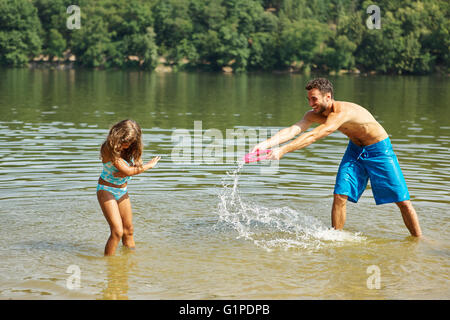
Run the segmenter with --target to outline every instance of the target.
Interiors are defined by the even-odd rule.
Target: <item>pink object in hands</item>
[[[244,157],[245,164],[246,163],[256,162],[259,161],[264,160],[268,158],[268,154],[272,151],[269,149],[265,150],[258,150],[255,152],[246,154]],[[261,155],[263,156],[260,156]]]

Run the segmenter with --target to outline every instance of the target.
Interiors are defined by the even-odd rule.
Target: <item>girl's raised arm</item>
[[[142,173],[147,170],[153,168],[156,164],[161,158],[162,157],[158,156],[156,157],[155,157],[150,161],[142,166],[129,166],[125,160],[121,158],[113,162],[114,166],[119,170],[119,172],[114,174],[115,177],[131,176],[136,175]]]

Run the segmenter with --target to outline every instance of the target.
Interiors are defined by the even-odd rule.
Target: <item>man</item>
[[[308,111],[300,121],[290,127],[281,130],[271,138],[254,146],[253,151],[272,148],[272,146],[279,145],[306,131],[314,123],[320,124],[316,128],[301,135],[291,142],[280,147],[274,148],[269,155],[269,159],[279,160],[287,153],[303,148],[338,130],[349,137],[349,143],[338,170],[334,192],[334,199],[332,209],[332,227],[339,230],[343,228],[346,218],[346,200],[356,203],[359,199],[366,187],[370,178],[372,190],[377,205],[395,202],[400,210],[405,224],[412,236],[418,237],[422,234],[417,215],[409,199],[409,193],[396,156],[393,151],[388,135],[384,129],[365,108],[353,103],[334,100],[332,83],[323,77],[308,82],[306,89],[308,93],[308,100],[312,110]]]

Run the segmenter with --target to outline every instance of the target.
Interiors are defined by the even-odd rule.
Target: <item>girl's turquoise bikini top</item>
[[[132,177],[131,176],[123,177],[125,178],[114,177],[113,174],[120,171],[113,165],[113,164],[110,160],[109,162],[103,163],[103,170],[100,176],[104,181],[117,185],[121,185],[129,181]],[[122,160],[126,162],[126,161],[122,159]],[[130,165],[129,162],[128,165]]]

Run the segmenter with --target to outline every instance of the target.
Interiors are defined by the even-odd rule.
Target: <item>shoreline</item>
[[[62,61],[58,60],[54,61],[42,60],[38,60],[32,59],[26,66],[22,67],[1,66],[2,69],[15,69],[19,68],[36,69],[59,70],[111,70],[134,71],[138,71],[162,73],[193,72],[200,72],[219,73],[231,75],[234,74],[258,74],[258,73],[279,75],[284,74],[301,74],[305,75],[316,74],[321,74],[329,76],[351,75],[370,76],[380,75],[391,76],[440,76],[449,77],[450,73],[446,73],[440,68],[436,67],[434,72],[425,74],[397,73],[381,73],[374,71],[363,72],[357,69],[351,70],[344,70],[327,72],[323,70],[304,70],[291,66],[284,69],[264,70],[251,70],[243,72],[236,72],[229,66],[225,66],[220,70],[215,70],[207,69],[201,66],[193,67],[185,67],[186,63],[180,66],[173,66],[166,63],[165,59],[160,61],[160,63],[152,70],[147,70],[137,67],[132,67],[132,66],[120,68],[114,67],[110,68],[100,67],[87,67],[77,64],[76,61],[71,59]]]

